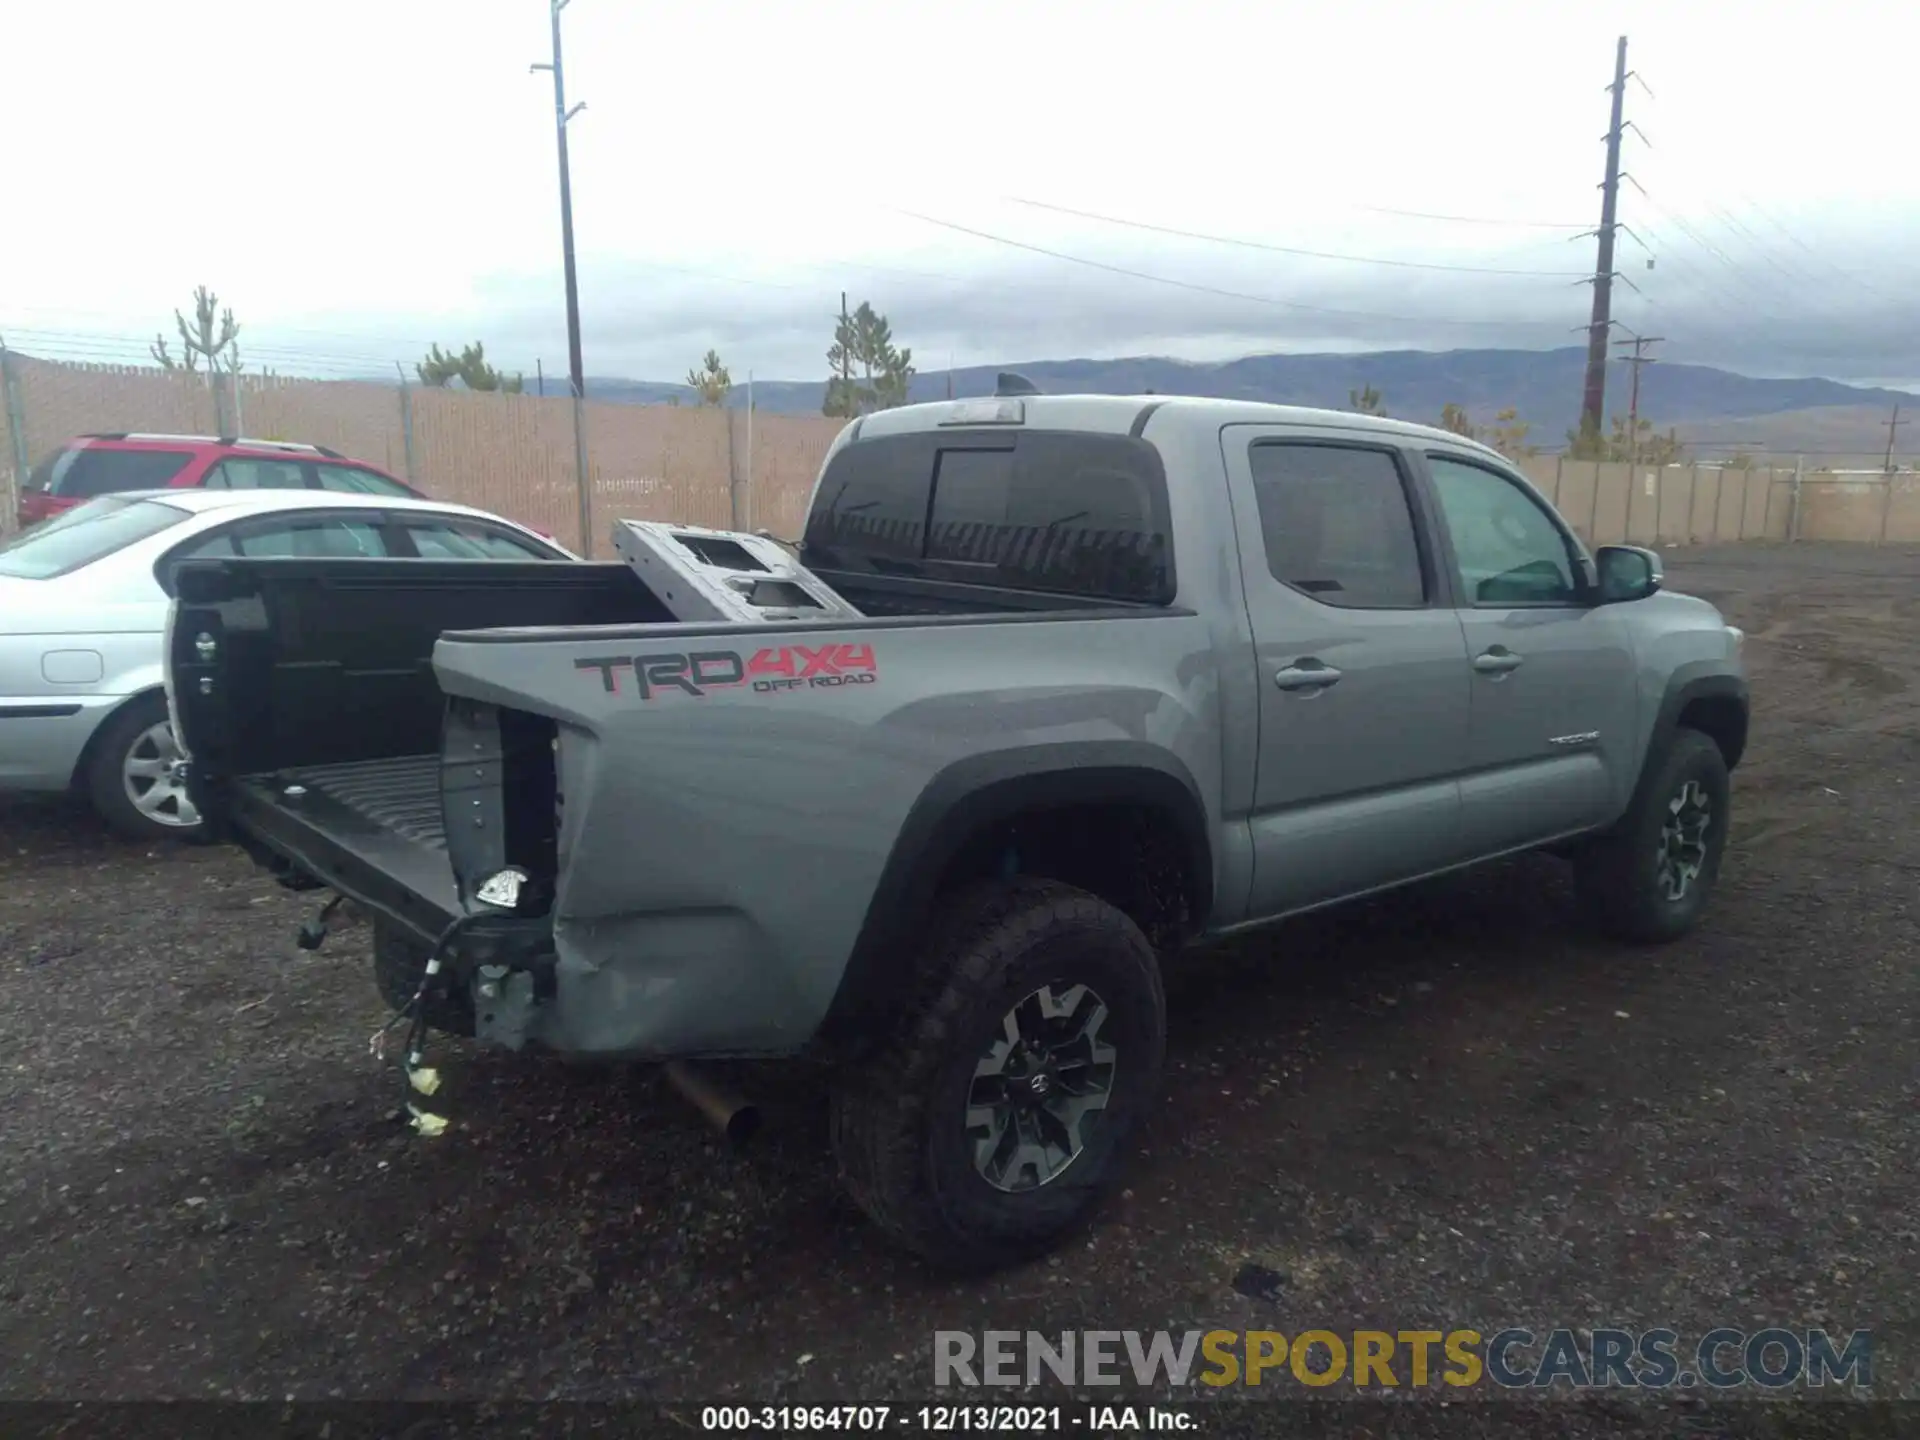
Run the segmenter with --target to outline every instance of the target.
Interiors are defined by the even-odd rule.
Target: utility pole
[[[1611,288],[1614,275],[1614,253],[1622,135],[1624,91],[1628,73],[1626,67],[1627,37],[1618,39],[1614,79],[1610,89],[1612,98],[1610,126],[1606,136],[1606,168],[1602,185],[1602,205],[1595,274],[1592,278],[1593,296],[1579,434],[1599,438],[1603,421],[1609,331],[1611,326]]]
[[[858,413],[853,401],[853,388],[851,384],[852,334],[846,292],[842,291],[840,312],[841,354],[842,403],[848,405],[850,414]]]
[[[1652,336],[1635,336],[1625,340],[1612,342],[1617,346],[1631,346],[1634,352],[1631,356],[1623,355],[1620,360],[1632,367],[1628,429],[1630,464],[1637,464],[1638,424],[1638,402],[1642,369],[1646,364],[1657,363],[1655,358],[1643,354],[1645,346],[1663,342],[1664,337]]]
[[[1897,429],[1909,422],[1900,419],[1900,407],[1897,402],[1893,409],[1892,416],[1887,424],[1888,438],[1884,468],[1886,473],[1891,476],[1894,470],[1894,463],[1893,459]]]
[[[581,101],[570,109],[566,106],[562,52],[560,15],[570,0],[551,0],[552,61],[530,65],[530,72],[551,71],[554,87],[566,307],[567,311],[570,381],[574,398],[584,398],[584,385],[572,216],[567,134],[568,123],[586,105]]]

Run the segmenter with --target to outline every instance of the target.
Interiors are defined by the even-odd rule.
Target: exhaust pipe
[[[761,1118],[757,1107],[720,1086],[711,1076],[685,1062],[671,1060],[663,1067],[669,1083],[734,1145],[744,1144],[759,1128]]]

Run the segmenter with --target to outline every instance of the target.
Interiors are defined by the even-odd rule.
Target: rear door
[[[1259,677],[1260,730],[1254,814],[1255,872],[1248,918],[1268,917],[1418,876],[1459,860],[1460,776],[1468,751],[1469,673],[1462,629],[1444,584],[1408,454],[1391,443],[1361,442],[1348,433],[1231,425],[1223,439]]]
[[[1638,704],[1633,648],[1617,608],[1592,604],[1586,557],[1576,538],[1533,487],[1489,460],[1434,450],[1423,456],[1467,643],[1472,688],[1470,775],[1463,783],[1464,835],[1478,855],[1550,841],[1605,822],[1630,787]]]

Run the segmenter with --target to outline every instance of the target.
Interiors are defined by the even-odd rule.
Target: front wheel
[[[1641,943],[1658,943],[1680,938],[1697,924],[1715,887],[1727,839],[1730,815],[1730,780],[1724,759],[1714,740],[1699,731],[1679,729],[1614,832],[1593,842],[1575,859],[1576,879],[1583,905],[1595,927],[1618,938]]]
[[[116,830],[137,840],[201,840],[207,830],[186,789],[185,757],[174,736],[163,695],[157,692],[130,701],[105,722],[93,748],[83,783],[96,811]]]
[[[916,993],[897,1034],[875,1057],[838,1077],[832,1101],[833,1143],[843,1182],[857,1203],[889,1236],[943,1268],[983,1271],[1026,1259],[1050,1247],[1085,1220],[1118,1172],[1132,1127],[1157,1097],[1165,1046],[1165,1006],[1157,956],[1131,919],[1096,897],[1050,881],[1023,879],[972,886],[944,904],[929,933]]]

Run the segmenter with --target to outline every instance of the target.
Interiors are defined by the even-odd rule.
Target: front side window
[[[379,531],[373,524],[333,517],[302,516],[243,527],[234,532],[232,538],[239,555],[245,558],[380,558],[388,554]]]
[[[1581,596],[1568,539],[1542,505],[1510,479],[1480,466],[1440,456],[1428,456],[1435,493],[1452,542],[1462,595],[1471,606],[1578,604]]]
[[[1354,609],[1418,608],[1426,603],[1426,588],[1414,522],[1398,463],[1391,453],[1381,450],[1311,443],[1255,443],[1249,457],[1267,560],[1274,578],[1323,604]]]

